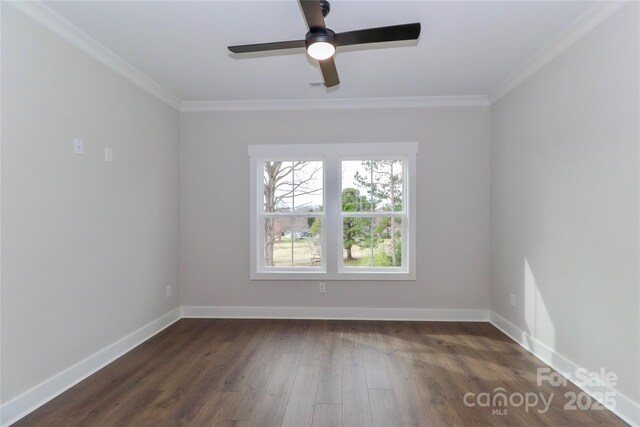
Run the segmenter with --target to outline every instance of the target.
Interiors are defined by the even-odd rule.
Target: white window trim
[[[418,143],[348,143],[346,144],[299,144],[249,145],[248,151],[250,163],[250,280],[296,280],[301,281],[312,280],[416,280],[416,155],[418,151]],[[322,232],[322,265],[318,267],[296,267],[289,270],[266,271],[262,264],[262,240],[257,228],[260,212],[260,202],[262,183],[262,175],[257,173],[262,161],[272,159],[285,160],[324,160],[324,230],[339,230],[339,232]],[[403,159],[405,163],[403,183],[406,196],[404,200],[407,221],[403,222],[403,267],[355,267],[341,268],[342,246],[342,218],[341,203],[328,194],[341,194],[340,169],[340,161],[351,159],[379,159],[390,158]],[[364,216],[395,216],[394,212],[358,214]],[[291,216],[305,216],[296,214]]]

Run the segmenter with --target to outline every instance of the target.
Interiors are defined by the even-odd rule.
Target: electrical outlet
[[[319,285],[319,292],[322,293],[326,293],[326,283],[324,282],[320,282]]]
[[[170,297],[172,294],[172,287],[173,286],[169,285],[167,286],[166,287],[166,298]]]
[[[516,305],[516,298],[514,294],[511,294],[510,297],[510,306],[515,307]]]

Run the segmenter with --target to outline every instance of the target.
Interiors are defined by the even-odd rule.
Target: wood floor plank
[[[218,424],[212,424],[212,427],[252,427],[252,425],[251,421],[243,420],[225,420],[223,421],[222,421]]]
[[[260,402],[262,398],[267,392],[267,386],[277,366],[275,363],[263,362],[258,370],[256,370],[251,378],[252,380],[242,391],[234,412],[229,418],[231,420],[241,421],[242,420],[249,421],[253,419],[257,408],[256,402]]]
[[[361,352],[356,341],[349,333],[343,354],[343,399],[342,403],[343,411],[343,421],[344,425],[352,427],[371,426],[372,424],[365,370]]]
[[[273,375],[267,386],[266,392],[259,403],[257,410],[253,418],[253,423],[257,425],[270,426],[281,426],[291,392],[291,391],[302,354],[294,353],[295,354],[284,353],[280,359]]]
[[[255,373],[255,371],[261,368],[262,359],[267,351],[264,344],[270,340],[272,336],[268,329],[262,330],[259,329],[250,336],[248,340],[242,344],[238,342],[238,348],[234,348],[232,351],[235,355],[234,359],[227,363],[228,370],[224,377],[219,385],[219,389],[223,391],[240,391],[246,387],[248,381]]]
[[[320,375],[316,399],[316,403],[321,403],[342,404],[342,333],[335,329],[336,324],[334,323],[328,326],[333,330],[327,331],[326,343],[327,347],[320,365]]]
[[[566,392],[581,393],[572,383],[556,387],[546,383],[539,387],[536,383],[536,370],[547,366],[489,324],[462,322],[409,322],[204,319],[182,319],[19,421],[14,426],[106,426],[164,427],[193,426],[255,427],[302,426],[324,427],[337,426],[354,427],[362,425],[443,426],[625,426],[611,411],[582,410],[566,411]],[[501,386],[507,394],[532,392],[554,397],[547,413],[507,405],[505,413],[495,413],[491,407],[467,406],[462,399],[466,393],[492,392]]]
[[[342,404],[315,404],[312,427],[342,427]]]
[[[406,426],[418,426],[429,425],[429,420],[424,410],[420,396],[418,387],[413,378],[407,378],[402,370],[398,356],[389,352],[386,356],[387,369],[390,377],[399,413],[403,423]]]
[[[313,417],[313,413],[319,374],[319,367],[315,366],[299,365],[292,389],[291,394],[285,413],[282,425],[284,427],[300,427],[311,426]]]
[[[384,359],[384,355],[378,350],[372,347],[363,352],[363,356],[367,387],[370,389],[392,389]]]
[[[412,379],[422,403],[423,412],[426,418],[430,419],[434,425],[463,425],[462,420],[460,420],[450,400],[447,399],[443,390],[441,384],[431,378],[416,377]],[[463,399],[454,403],[457,404],[464,404]]]
[[[393,390],[387,389],[369,389],[369,398],[371,410],[372,421],[373,427],[386,427],[401,426],[402,422],[398,410],[395,397]]]
[[[191,423],[192,425],[197,426],[202,425],[204,426],[219,425],[227,421],[228,415],[232,413],[235,404],[239,396],[240,392],[217,391],[217,390],[212,393],[210,398],[204,403]]]
[[[225,367],[220,365],[210,365],[207,369],[203,370],[195,382],[187,386],[177,406],[172,410],[170,416],[165,420],[178,424],[191,424],[196,419],[200,412],[205,406],[208,400],[219,393],[216,386],[224,375],[225,371]]]
[[[266,321],[260,334],[265,335],[266,338],[259,342],[255,356],[248,362],[246,368],[241,371],[237,387],[241,391],[240,396],[236,404],[235,411],[228,419],[237,421],[244,420],[248,421],[253,419],[257,409],[256,402],[260,402],[267,392],[267,386],[277,367],[277,363],[273,362],[280,359],[282,350],[282,343],[280,338],[284,330],[281,328],[285,325],[280,325],[271,321]]]
[[[218,356],[228,350],[229,342],[218,342],[211,348],[211,335],[208,335],[201,340],[196,340],[186,344],[185,351],[165,364],[165,369],[161,371],[157,382],[152,385],[152,389],[160,391],[154,400],[138,414],[137,419],[152,419],[163,420],[169,418],[179,404],[185,400],[187,390],[196,383],[202,372],[212,366],[225,366],[219,364],[221,357]],[[203,345],[193,345],[198,342]]]
[[[303,347],[303,355],[300,364],[303,365],[320,366],[325,352],[327,348],[326,340],[327,336],[325,332],[326,322],[322,321],[313,321],[310,326],[305,337]]]

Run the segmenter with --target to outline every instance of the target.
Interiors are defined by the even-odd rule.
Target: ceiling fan
[[[330,3],[326,0],[299,0],[309,29],[304,40],[296,40],[233,46],[227,47],[232,53],[246,53],[298,48],[305,48],[308,55],[318,61],[321,69],[326,87],[333,87],[340,83],[333,56],[337,47],[361,44],[409,40],[414,40],[419,37],[421,29],[420,23],[415,23],[374,28],[338,33],[326,28],[324,20],[330,10]]]

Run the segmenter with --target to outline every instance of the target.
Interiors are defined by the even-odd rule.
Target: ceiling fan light
[[[333,56],[336,50],[334,45],[331,43],[323,41],[319,41],[311,44],[307,47],[307,52],[309,56],[317,60],[325,60]]]

